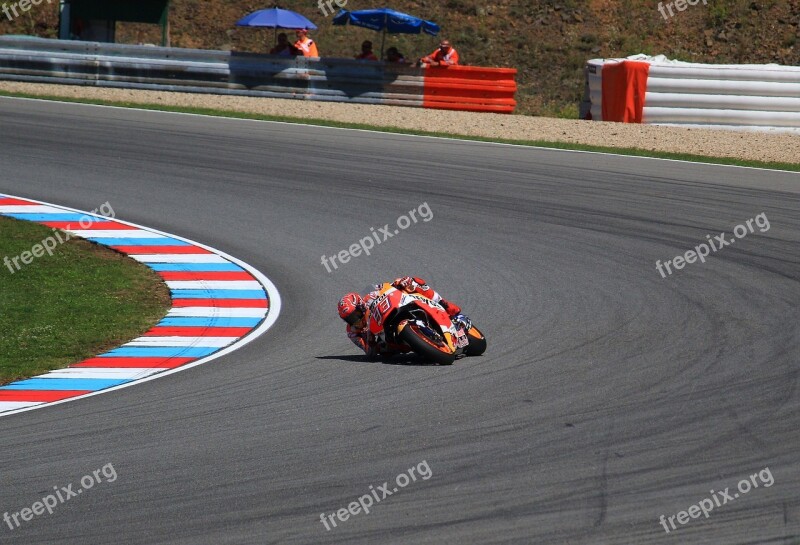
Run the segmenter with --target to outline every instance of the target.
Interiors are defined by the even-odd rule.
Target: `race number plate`
[[[467,346],[469,341],[466,333],[463,327],[461,327],[457,330],[456,337],[456,348],[463,348]]]

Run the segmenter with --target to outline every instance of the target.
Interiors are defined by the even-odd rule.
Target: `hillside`
[[[717,63],[771,63],[799,65],[800,0],[698,0],[670,18],[664,1],[663,16],[654,0],[495,0],[488,4],[474,0],[394,0],[386,4],[359,0],[347,0],[346,9],[365,9],[385,5],[438,22],[460,53],[464,63],[488,66],[511,66],[519,69],[519,113],[575,117],[583,89],[583,65],[588,58],[617,57],[638,53],[661,54],[687,61]],[[261,51],[273,40],[273,31],[235,28],[234,22],[246,13],[273,5],[246,0],[173,0],[170,18],[172,46],[180,47]],[[368,30],[332,26],[313,1],[284,1],[281,6],[303,13],[321,28],[312,34],[324,56],[353,56],[363,39],[373,39],[379,48],[380,36]],[[55,37],[58,17],[56,5],[41,4],[11,23],[0,13],[0,34],[16,33]],[[388,37],[386,46],[395,45],[410,58],[432,52],[438,40],[427,36]],[[159,30],[148,25],[118,25],[118,41],[129,43],[158,42]]]

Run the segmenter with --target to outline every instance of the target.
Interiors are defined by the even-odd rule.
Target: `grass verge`
[[[526,140],[498,139],[441,132],[424,131],[366,124],[342,122],[311,118],[300,118],[284,116],[276,116],[217,109],[185,107],[131,102],[120,102],[108,100],[28,94],[0,90],[0,96],[111,106],[170,112],[187,113],[210,116],[304,124],[340,128],[360,129],[390,133],[449,138],[472,141],[501,143],[535,147],[605,153],[632,156],[679,160],[693,162],[760,168],[796,172],[800,172],[800,164],[744,160],[733,157],[715,157],[700,155],[658,151],[635,148],[621,148],[539,140]]]
[[[55,249],[52,256],[45,254],[19,270],[0,263],[0,384],[40,374],[53,369],[61,368],[122,344],[140,335],[158,322],[171,304],[168,288],[151,269],[129,258],[102,246],[78,239],[71,239]],[[0,216],[0,259],[19,255],[52,234],[52,229],[33,223]]]

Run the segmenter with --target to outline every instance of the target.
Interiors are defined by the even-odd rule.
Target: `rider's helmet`
[[[342,297],[338,304],[338,310],[340,317],[350,325],[352,326],[362,319],[365,313],[366,307],[360,295],[355,292],[351,292]]]

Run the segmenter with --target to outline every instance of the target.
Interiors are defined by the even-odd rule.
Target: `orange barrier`
[[[424,70],[424,88],[423,107],[427,108],[482,112],[512,113],[516,107],[515,94],[517,90],[516,78],[517,70],[508,68],[486,68],[467,66],[458,66],[454,67],[430,67]]]
[[[621,62],[605,64],[602,69],[602,120],[607,121],[641,123],[642,121],[650,64],[645,62],[625,60]]]

